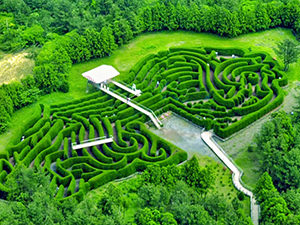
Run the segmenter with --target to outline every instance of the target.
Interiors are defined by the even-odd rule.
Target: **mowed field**
[[[24,108],[15,113],[11,121],[10,129],[4,134],[0,135],[0,152],[5,150],[11,137],[15,134],[17,129],[22,126],[28,117],[36,108],[38,104],[44,104],[48,105],[78,98],[86,95],[86,80],[81,75],[82,73],[100,65],[105,64],[112,65],[122,73],[118,78],[126,77],[127,73],[134,64],[138,62],[138,60],[150,53],[156,53],[174,46],[194,47],[199,46],[228,47],[239,47],[250,48],[253,50],[268,51],[274,58],[276,56],[273,50],[277,43],[285,39],[290,39],[296,41],[290,30],[280,28],[267,31],[244,35],[232,39],[220,37],[216,35],[201,33],[185,32],[181,31],[175,32],[164,32],[144,34],[135,39],[128,44],[123,46],[117,50],[109,57],[89,61],[84,63],[73,65],[70,75],[70,89],[69,93],[55,93],[41,97],[38,102],[30,106]],[[300,68],[300,59],[296,64],[292,65],[288,74],[290,81],[295,81],[297,78],[296,68]],[[235,147],[235,151],[239,151],[238,147],[231,146],[223,146],[226,151],[228,151]]]

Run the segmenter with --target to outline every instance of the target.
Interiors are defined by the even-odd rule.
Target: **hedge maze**
[[[3,194],[9,191],[5,185],[5,181],[11,172],[18,166],[32,167],[37,169],[41,168],[49,173],[52,178],[51,185],[57,187],[56,198],[63,199],[74,196],[80,200],[86,192],[110,181],[128,176],[138,171],[144,170],[148,164],[155,163],[162,165],[177,164],[183,161],[187,158],[187,153],[150,132],[143,123],[138,120],[131,122],[127,122],[127,119],[123,120],[116,120],[117,116],[112,114],[118,110],[117,103],[108,96],[98,92],[78,101],[69,102],[66,104],[55,106],[49,108],[42,106],[39,112],[34,115],[24,128],[20,139],[14,140],[14,144],[8,150],[8,156],[2,156],[0,163],[0,175],[1,183],[0,188]],[[100,137],[109,137],[114,136],[114,142],[84,149],[72,150],[71,143],[75,142],[79,143],[84,140]]]
[[[4,195],[10,190],[4,183],[17,167],[22,166],[40,169],[49,173],[51,177],[51,185],[57,189],[56,198],[65,199],[74,196],[80,200],[88,191],[113,180],[126,177],[138,171],[144,170],[148,164],[155,163],[162,165],[177,164],[187,159],[187,153],[161,138],[150,132],[145,124],[149,118],[123,103],[100,91],[96,92],[80,99],[49,107],[41,105],[11,142],[6,155],[0,155],[0,194]],[[137,63],[127,74],[125,82],[131,84],[136,84],[137,88],[142,90],[143,94],[135,98],[130,94],[120,90],[110,83],[110,90],[134,99],[135,101],[152,110],[158,115],[168,111],[172,111],[207,129],[213,129],[216,134],[224,138],[229,136],[243,128],[277,107],[283,102],[284,94],[281,87],[287,84],[287,77],[280,69],[278,63],[265,52],[246,52],[240,49],[182,48],[172,48],[154,55],[148,55]],[[85,140],[113,136],[114,142],[77,150],[72,150],[71,143],[80,143]]]
[[[204,127],[208,130],[213,129],[218,136],[225,138],[247,126],[269,112],[276,108],[283,102],[284,94],[281,87],[286,85],[288,81],[285,73],[281,71],[277,62],[268,53],[262,52],[251,52],[240,49],[189,48],[171,48],[167,51],[160,52],[156,55],[149,55],[140,61],[132,68],[127,77],[126,83],[136,83],[138,88],[142,90],[144,94],[150,93],[155,96],[157,96],[157,100],[152,102],[148,107],[160,114],[166,111],[172,111],[182,116],[196,124]]]

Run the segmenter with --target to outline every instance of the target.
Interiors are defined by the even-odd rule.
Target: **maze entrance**
[[[115,86],[120,88],[131,94],[135,97],[136,96],[140,96],[142,92],[138,89],[136,89],[136,87],[133,83],[132,88],[131,88],[124,84],[114,81],[110,80],[113,78],[119,75],[120,74],[114,67],[106,65],[102,65],[98,67],[86,72],[82,74],[90,82],[96,87],[100,89],[100,90],[104,92],[139,111],[148,116],[157,128],[160,129],[162,125],[162,122],[160,121],[152,110],[147,108],[140,104],[131,100],[131,98],[123,96],[120,94],[112,91],[107,85],[110,82],[114,84]]]

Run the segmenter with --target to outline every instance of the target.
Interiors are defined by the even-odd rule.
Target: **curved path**
[[[201,137],[204,142],[209,146],[222,162],[232,171],[233,175],[233,183],[235,187],[246,195],[250,197],[251,203],[251,218],[254,225],[258,225],[259,223],[259,205],[257,205],[254,197],[253,193],[242,185],[241,180],[242,173],[238,168],[230,159],[227,155],[217,144],[212,138],[213,135],[212,132],[207,131],[202,133],[201,132]]]

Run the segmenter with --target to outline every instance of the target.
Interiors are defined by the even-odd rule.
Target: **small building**
[[[97,87],[100,87],[101,84],[104,85],[102,84],[106,85],[109,81],[110,83],[111,79],[119,75],[120,74],[113,66],[107,65],[102,65],[100,66],[95,68],[89,71],[83,73],[82,76],[88,79],[88,82]]]

